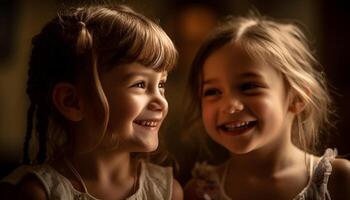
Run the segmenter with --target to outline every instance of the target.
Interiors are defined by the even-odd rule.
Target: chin
[[[235,144],[231,144],[223,146],[233,154],[240,155],[246,154],[251,152],[255,149],[249,145]]]
[[[142,142],[142,144],[140,144],[138,152],[146,152],[144,153],[152,152],[156,150],[157,150],[158,146],[158,140],[156,141]]]
[[[243,155],[248,153],[252,151],[241,149],[231,149],[233,148],[229,149],[229,150],[231,154],[239,155]]]
[[[158,146],[159,145],[155,145],[153,146],[148,148],[146,152],[152,152],[157,150]]]

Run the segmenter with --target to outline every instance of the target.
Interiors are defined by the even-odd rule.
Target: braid
[[[29,146],[32,135],[33,123],[33,117],[35,110],[35,104],[31,103],[30,107],[28,108],[27,117],[27,126],[25,139],[23,153],[23,163],[26,164],[30,164],[31,162],[29,154]]]
[[[36,117],[37,121],[36,122],[36,128],[38,136],[39,148],[38,154],[37,155],[37,159],[38,163],[42,163],[46,160],[47,150],[47,141],[48,121],[48,112],[45,108],[44,105],[43,107],[39,107],[38,111],[37,109]]]
[[[76,45],[71,45],[77,42],[78,35],[86,28],[69,16],[65,16],[66,23],[62,24],[57,17],[47,24],[39,34],[33,37],[32,42],[32,51],[29,63],[28,78],[26,92],[30,100],[30,105],[27,114],[27,126],[24,144],[23,157],[23,163],[28,164],[32,163],[29,152],[33,129],[38,143],[38,150],[37,154],[33,160],[36,163],[42,163],[46,161],[48,156],[49,124],[50,117],[54,119],[61,116],[56,116],[51,97],[53,87],[59,82],[64,81],[74,83],[76,76],[76,67],[78,62],[77,58]],[[84,30],[81,39],[90,39],[88,34]],[[84,49],[83,41],[79,42],[80,48]]]

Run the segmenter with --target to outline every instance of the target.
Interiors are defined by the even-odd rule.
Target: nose
[[[224,113],[231,115],[241,111],[244,109],[244,106],[242,102],[237,98],[232,96],[229,96],[224,99],[223,110]]]
[[[148,106],[148,109],[154,111],[167,111],[168,107],[168,103],[164,96],[163,96],[160,94],[154,94],[152,97],[152,98]]]

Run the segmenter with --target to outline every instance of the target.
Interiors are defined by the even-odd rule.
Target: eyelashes
[[[135,83],[137,84],[132,85],[132,87],[143,88],[147,87],[146,86],[145,82],[143,81],[139,82]]]
[[[247,82],[249,83],[244,83],[237,86],[239,87],[237,87],[240,92],[247,95],[258,93],[260,90],[261,89],[266,87],[262,85],[263,84],[252,82]],[[222,90],[219,88],[214,87],[210,87],[208,88],[203,90],[202,96],[205,97],[218,96],[222,94]]]
[[[258,88],[262,88],[263,86],[261,84],[255,83],[246,83],[239,86],[239,87],[241,91],[246,91],[253,90]]]
[[[132,85],[131,87],[133,87],[145,89],[146,87],[147,86],[145,81],[141,81],[139,82],[138,82]],[[158,84],[158,88],[163,89],[165,89],[166,85],[166,81],[160,81]]]
[[[166,81],[160,81],[158,85],[158,88],[165,89],[166,87]]]
[[[211,88],[204,90],[203,95],[204,97],[209,96],[214,96],[222,94],[221,93],[219,89],[214,88]]]

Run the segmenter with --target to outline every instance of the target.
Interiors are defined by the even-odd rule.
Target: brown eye
[[[143,82],[139,82],[131,86],[134,87],[141,88],[145,88],[146,87],[145,82],[141,81]]]
[[[158,89],[159,88],[165,89],[166,83],[165,81],[161,81],[158,85]]]
[[[262,87],[258,84],[254,83],[247,83],[240,85],[240,87],[241,91],[245,91],[259,88]]]
[[[211,89],[206,89],[203,93],[203,95],[204,97],[209,96],[216,96],[221,94],[220,90],[213,88],[209,88]]]

